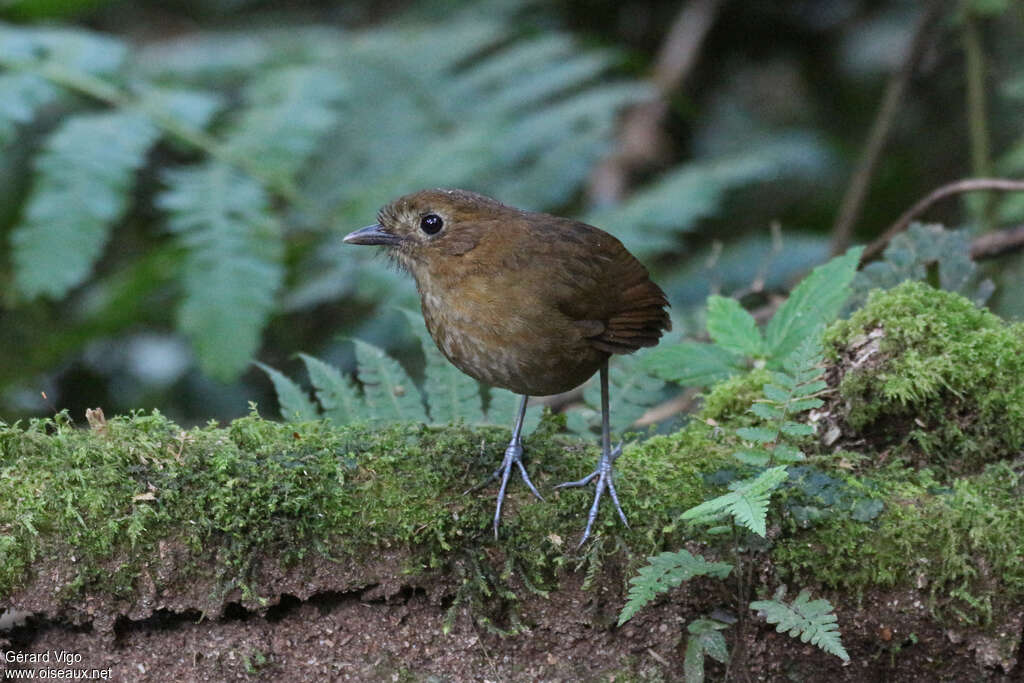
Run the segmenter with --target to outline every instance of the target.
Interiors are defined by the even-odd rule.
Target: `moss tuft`
[[[934,613],[948,623],[987,624],[996,613],[1004,613],[1024,597],[1024,478],[1007,464],[999,463],[988,466],[981,474],[958,479],[948,487],[941,485],[930,469],[916,471],[896,465],[887,468],[874,481],[887,501],[885,511],[870,524],[839,516],[828,519],[809,534],[800,534],[783,539],[772,553],[777,565],[801,581],[814,580],[859,593],[875,587],[918,587],[926,590]]]
[[[881,451],[890,447],[913,458],[939,464],[952,471],[976,472],[986,463],[1010,456],[1024,447],[1024,324],[1009,325],[958,294],[936,290],[920,282],[906,282],[891,290],[873,292],[866,305],[848,320],[833,324],[824,338],[842,372],[839,393],[846,408],[845,419],[851,429],[866,436]],[[861,362],[843,367],[843,359],[866,347],[873,353],[861,353]]]

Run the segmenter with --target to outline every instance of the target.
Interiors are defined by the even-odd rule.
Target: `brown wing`
[[[647,269],[613,236],[592,226],[567,219],[545,222],[543,240],[550,251],[564,266],[554,278],[548,291],[558,309],[570,319],[594,348],[611,354],[627,354],[642,348],[656,345],[663,333],[672,327],[666,309],[668,302],[663,292],[649,277]]]

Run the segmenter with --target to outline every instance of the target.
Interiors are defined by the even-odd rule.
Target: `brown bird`
[[[493,525],[496,538],[509,475],[516,466],[529,489],[542,500],[523,464],[521,432],[528,397],[569,391],[600,371],[602,414],[602,452],[595,471],[582,479],[555,487],[583,486],[596,479],[596,491],[580,546],[588,538],[606,487],[624,524],[628,525],[612,481],[613,465],[622,448],[610,446],[608,364],[610,354],[624,354],[657,344],[664,330],[671,329],[664,292],[650,279],[646,268],[613,236],[597,228],[574,220],[516,209],[485,196],[464,190],[434,189],[405,195],[380,209],[377,223],[348,234],[345,243],[388,246],[391,257],[415,278],[428,331],[443,354],[463,372],[483,382],[523,395],[504,461],[488,481],[501,477]]]

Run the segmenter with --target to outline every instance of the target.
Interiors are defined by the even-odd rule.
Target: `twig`
[[[657,160],[664,145],[660,144],[660,128],[668,110],[668,96],[687,78],[695,64],[705,37],[716,17],[722,0],[692,0],[683,6],[672,26],[658,54],[650,80],[658,91],[658,96],[631,109],[623,122],[616,150],[593,173],[588,191],[592,203],[599,206],[615,203],[625,194],[630,175],[635,171]]]
[[[937,24],[944,3],[940,0],[934,0],[929,3],[919,21],[903,62],[890,78],[850,183],[842,200],[837,218],[832,230],[831,254],[837,255],[843,252],[850,244],[854,226],[859,218],[875,168],[883,150],[910,79],[916,71],[931,41],[933,29]]]
[[[976,261],[992,258],[1011,251],[1024,249],[1024,223],[1015,227],[999,231],[987,233],[976,238],[971,243],[970,252],[971,258]]]
[[[894,236],[906,229],[913,220],[937,202],[947,197],[964,193],[984,190],[1006,192],[1024,191],[1024,180],[993,178],[970,178],[953,182],[942,186],[933,191],[916,203],[899,217],[882,235],[865,248],[861,258],[861,263],[865,263],[881,253]]]

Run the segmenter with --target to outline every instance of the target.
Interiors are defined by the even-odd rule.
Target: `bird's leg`
[[[589,537],[598,512],[600,500],[606,488],[624,525],[629,528],[627,519],[621,507],[613,481],[613,463],[622,454],[622,442],[612,450],[610,443],[608,364],[607,359],[600,369],[602,424],[602,453],[594,471],[580,480],[559,484],[556,488],[585,486],[596,479],[596,487],[595,496],[589,512],[585,531],[577,547],[581,547]]]
[[[529,396],[523,395],[514,427],[512,437],[505,451],[503,461],[500,467],[494,471],[488,479],[467,491],[466,493],[473,491],[500,477],[501,482],[497,498],[496,508],[493,520],[494,535],[497,540],[501,511],[508,482],[513,466],[518,467],[521,477],[531,491],[538,499],[544,500],[530,479],[523,463],[523,448],[521,434]]]

